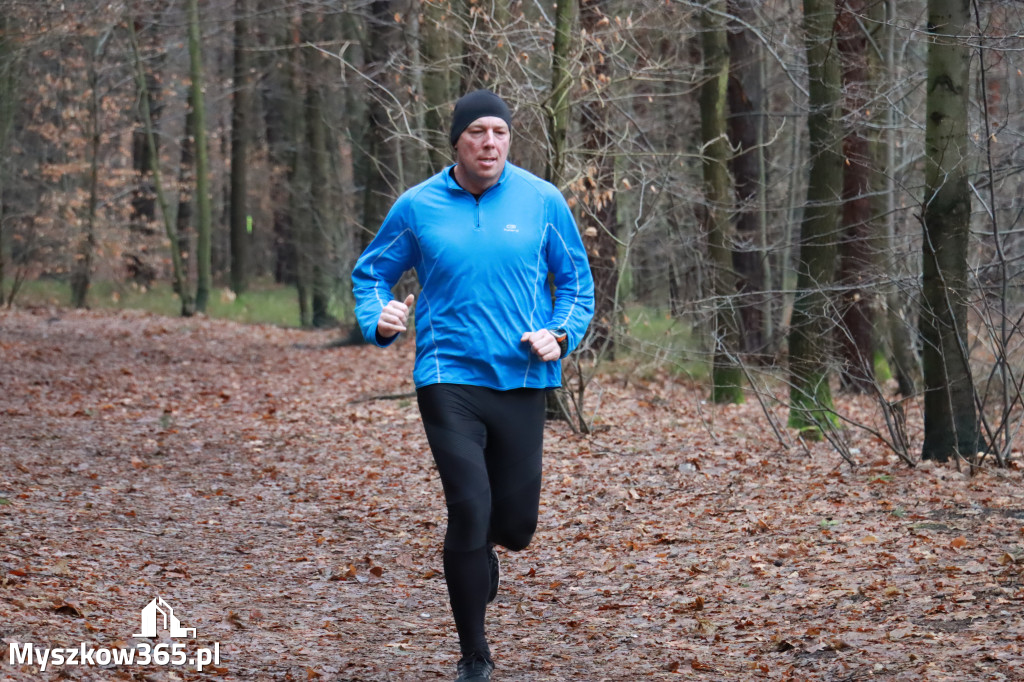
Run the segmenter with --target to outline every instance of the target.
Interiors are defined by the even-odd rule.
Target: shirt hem
[[[489,382],[466,380],[443,380],[436,378],[431,378],[426,380],[415,382],[415,388],[418,389],[431,385],[444,384],[481,387],[499,391],[507,391],[525,388],[530,389],[553,390],[561,387],[561,383],[551,384],[542,383],[542,385],[530,384],[514,385],[504,386]]]

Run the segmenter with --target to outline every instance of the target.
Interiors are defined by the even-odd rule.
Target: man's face
[[[456,144],[456,177],[462,187],[474,194],[479,194],[497,182],[501,175],[508,155],[510,140],[509,127],[502,118],[491,116],[477,118],[463,131]]]

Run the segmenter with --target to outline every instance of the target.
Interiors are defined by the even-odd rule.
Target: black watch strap
[[[560,357],[566,357],[568,350],[567,332],[561,328],[549,328],[549,332],[553,335],[558,343],[560,350]]]

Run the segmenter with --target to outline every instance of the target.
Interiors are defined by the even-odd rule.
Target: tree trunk
[[[309,164],[309,212],[310,222],[306,229],[308,234],[306,242],[308,249],[307,259],[311,268],[310,272],[312,325],[317,328],[333,326],[338,322],[328,311],[331,298],[330,264],[332,259],[331,240],[328,233],[334,229],[334,217],[330,211],[329,162],[327,151],[327,129],[321,88],[315,86],[307,88],[306,114],[306,129],[308,142],[304,161]]]
[[[295,283],[292,209],[290,204],[292,164],[295,143],[292,137],[293,121],[298,108],[294,91],[293,61],[298,48],[292,44],[299,39],[288,17],[276,14],[277,0],[258,0],[258,8],[261,18],[256,22],[261,39],[271,45],[274,49],[259,52],[257,56],[260,72],[264,74],[258,89],[263,110],[268,160],[272,173],[269,201],[272,205],[273,267],[275,282],[291,285]]]
[[[398,33],[391,11],[391,3],[386,0],[374,0],[370,7],[371,13],[367,21],[367,35],[368,50],[366,66],[367,74],[374,84],[368,97],[367,108],[368,120],[366,145],[367,149],[363,219],[362,242],[358,251],[364,250],[383,221],[399,191],[400,181],[397,171],[397,158],[393,142],[389,140],[391,127],[386,99],[391,91],[387,66],[390,56],[396,48]]]
[[[403,41],[406,47],[406,57],[409,63],[408,73],[409,81],[411,115],[413,126],[414,138],[409,141],[411,152],[409,161],[405,165],[406,175],[403,182],[407,187],[420,182],[429,172],[429,152],[431,144],[426,133],[426,113],[428,104],[425,95],[425,70],[423,60],[423,43],[425,38],[421,20],[422,14],[420,0],[408,0],[404,14],[403,27]]]
[[[15,56],[13,41],[9,37],[12,33],[13,19],[5,12],[0,14],[0,305],[4,305],[8,302],[5,291],[5,282],[8,242],[6,231],[7,204],[6,199],[6,182],[12,165],[10,151],[10,133],[13,127],[16,105],[20,99],[17,92],[17,60]]]
[[[730,159],[738,205],[736,212],[736,242],[732,249],[732,264],[735,269],[739,296],[737,306],[741,328],[741,348],[744,354],[759,362],[767,362],[770,358],[766,320],[770,312],[766,288],[764,236],[765,228],[761,207],[767,180],[764,176],[764,91],[761,57],[756,39],[746,25],[734,20],[728,30],[729,67],[730,73],[727,96],[729,113],[728,126],[730,144],[738,151]],[[753,23],[752,0],[729,0],[729,14],[744,20],[745,24]]]
[[[248,181],[247,177],[249,145],[253,137],[251,63],[248,50],[250,27],[248,15],[250,11],[248,0],[235,0],[234,64],[234,88],[232,109],[230,188],[230,228],[231,282],[232,290],[237,294],[243,293],[248,287],[249,268],[250,222],[247,201]]]
[[[920,324],[923,346],[923,364],[925,389],[923,458],[943,461],[959,456],[973,460],[978,451],[979,429],[973,380],[969,364],[967,329],[968,300],[967,255],[969,240],[971,202],[968,181],[968,106],[970,49],[966,37],[970,32],[969,0],[928,0],[929,35],[925,147],[924,238],[922,244],[923,295]]]
[[[192,265],[195,261],[191,237],[193,231],[194,217],[195,156],[194,139],[191,133],[194,127],[194,109],[191,98],[191,90],[186,95],[186,111],[184,133],[181,138],[178,171],[178,200],[176,217],[177,235],[177,242],[172,245],[181,255],[184,265],[184,275],[183,286],[190,287]]]
[[[188,0],[188,43],[190,63],[191,95],[193,110],[193,123],[192,134],[195,146],[195,182],[197,218],[196,227],[197,242],[196,247],[196,261],[197,283],[195,307],[197,312],[205,312],[212,286],[211,274],[212,213],[210,187],[208,149],[206,130],[205,103],[203,89],[200,23],[197,0]]]
[[[306,89],[312,86],[304,81],[305,67],[299,47],[303,43],[301,13],[295,9],[296,15],[290,18],[290,46],[288,67],[289,75],[284,106],[284,132],[287,150],[288,209],[287,214],[287,236],[291,258],[290,267],[294,276],[299,306],[300,324],[304,327],[309,327],[313,324],[310,232],[312,221],[310,194],[309,164],[305,162],[307,143],[305,107]]]
[[[435,172],[450,162],[451,156],[447,130],[449,105],[456,96],[455,87],[457,80],[445,62],[452,49],[450,33],[446,24],[446,15],[441,3],[422,3],[424,21],[421,30],[421,44],[424,63],[423,87],[424,107],[424,136],[429,145],[428,152],[430,171]]]
[[[308,275],[310,287],[311,321],[315,328],[334,326],[338,321],[328,312],[331,299],[331,267],[333,247],[331,233],[335,230],[336,220],[332,210],[329,147],[327,123],[328,112],[324,103],[325,66],[329,65],[319,51],[306,49],[305,72],[310,81],[307,85],[305,110],[306,122],[306,149],[300,162],[308,164],[309,192],[308,214],[310,221],[305,230],[306,261],[309,267]],[[304,18],[304,43],[318,43],[323,37],[319,29],[324,25],[321,16],[308,11]]]
[[[146,135],[154,189],[170,247],[174,285],[181,302],[181,315],[191,317],[195,310],[178,246],[178,234],[170,212],[166,195],[164,191],[152,115],[149,107],[150,95],[148,90],[146,73],[143,64],[135,31],[135,17],[129,16],[127,21],[134,62],[134,74],[139,94],[140,115]]]
[[[572,80],[569,58],[573,25],[573,3],[566,0],[558,0],[556,12],[554,40],[552,58],[552,84],[550,101],[547,111],[547,121],[549,141],[549,155],[545,176],[548,181],[560,187],[564,184],[565,151],[570,117],[570,91]]]
[[[594,279],[595,291],[595,310],[590,329],[593,347],[609,358],[614,358],[614,336],[620,314],[617,297],[618,279],[618,227],[614,161],[610,128],[610,111],[608,86],[611,80],[611,59],[605,43],[614,36],[601,28],[609,24],[606,14],[607,0],[579,0],[580,28],[585,38],[581,58],[584,99],[580,106],[580,123],[584,158],[579,210],[579,224]]]
[[[897,192],[894,179],[894,149],[892,141],[894,112],[892,106],[877,106],[873,112],[874,126],[871,143],[875,171],[872,175],[872,213],[879,225],[880,250],[888,280],[884,282],[882,292],[885,302],[885,336],[888,361],[897,382],[899,393],[906,398],[914,395],[920,371],[911,333],[912,323],[903,316],[911,311],[908,297],[897,285],[897,280],[903,268],[893,247],[895,241]],[[895,77],[895,37],[893,23],[895,16],[895,0],[881,0],[868,5],[868,25],[873,27],[871,44],[868,50],[869,92],[883,92],[889,89]]]
[[[76,308],[86,308],[96,242],[95,228],[98,199],[99,155],[101,141],[100,117],[102,108],[102,99],[99,93],[99,81],[97,63],[104,53],[106,44],[110,34],[109,30],[96,39],[96,43],[89,64],[90,106],[90,169],[87,183],[89,190],[83,234],[81,235],[70,279],[72,304]]]
[[[871,179],[874,171],[866,129],[867,125],[867,34],[862,26],[867,0],[836,0],[838,45],[842,61],[845,130],[843,145],[844,159],[843,199],[839,253],[840,261],[839,270],[840,298],[838,305],[842,323],[837,330],[837,344],[840,362],[840,385],[844,390],[866,394],[875,387],[874,367],[875,283],[879,274],[876,264],[878,254],[877,225],[872,216]]]
[[[367,170],[371,161],[367,154],[368,98],[368,91],[372,86],[358,72],[365,72],[366,52],[365,34],[366,18],[360,13],[349,13],[336,16],[329,22],[335,24],[328,29],[351,47],[346,51],[348,65],[343,74],[344,88],[338,92],[336,98],[328,102],[328,108],[337,113],[340,140],[337,146],[340,168],[335,174],[339,181],[339,196],[336,210],[342,231],[336,234],[338,239],[336,272],[339,280],[335,286],[335,295],[340,296],[345,310],[354,311],[349,273],[377,226],[366,226],[363,222],[363,213],[366,197]],[[366,343],[356,324],[349,339],[354,343]],[[432,2],[429,6],[415,2],[427,14],[444,11]],[[424,112],[425,120],[432,113],[428,107]],[[329,73],[332,67],[328,63],[325,67]],[[431,82],[424,73],[424,83]],[[435,151],[433,142],[430,147],[431,152]],[[434,116],[442,115],[437,111],[433,111]]]
[[[323,201],[320,218],[325,224],[326,255],[323,274],[329,305],[348,311],[355,311],[351,288],[350,267],[358,255],[350,247],[358,223],[354,210],[356,194],[353,190],[354,177],[352,141],[347,134],[347,94],[341,89],[329,86],[338,78],[338,61],[320,53],[319,79],[323,87],[321,106],[324,112]],[[347,29],[343,15],[335,12],[325,12],[321,37],[330,45],[346,41]],[[339,320],[328,313],[321,321],[337,326]],[[421,149],[418,156],[425,165],[426,149]]]
[[[162,84],[157,77],[162,59],[161,55],[155,64],[151,63],[145,74],[148,97],[147,105],[152,119],[149,123],[143,121],[134,131],[132,137],[132,161],[133,169],[137,175],[137,185],[132,192],[130,222],[132,228],[144,232],[150,230],[150,223],[156,220],[156,203],[151,176],[152,161],[146,132],[149,126],[156,127],[160,117],[161,104],[158,90]],[[156,140],[158,154],[160,147],[160,138]]]
[[[801,225],[799,260],[797,264],[797,291],[789,334],[790,404],[789,425],[809,437],[820,437],[823,429],[834,423],[833,408],[828,368],[829,344],[833,328],[833,307],[828,290],[835,277],[835,237],[838,226],[838,199],[842,194],[843,171],[841,151],[841,96],[839,60],[833,31],[835,16],[833,0],[804,0],[804,26],[809,76],[809,101],[808,128],[811,163],[804,215]]]
[[[737,280],[731,250],[731,192],[728,168],[730,149],[726,129],[726,108],[730,61],[724,13],[726,0],[712,0],[701,14],[703,65],[703,80],[700,92],[702,166],[706,209],[706,237],[711,269],[711,291],[715,307],[714,356],[712,378],[712,400],[717,403],[743,403],[742,369],[738,362],[740,345],[738,316],[734,305],[737,289]]]

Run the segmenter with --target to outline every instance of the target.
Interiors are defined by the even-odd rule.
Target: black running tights
[[[449,514],[444,546],[444,571],[463,656],[475,651],[489,654],[484,625],[490,579],[488,560],[489,544],[498,544],[516,552],[528,546],[537,524],[542,468],[542,446],[545,411],[544,389],[519,389],[502,391],[476,386],[436,384],[418,388],[417,399],[427,437],[442,482]]]

